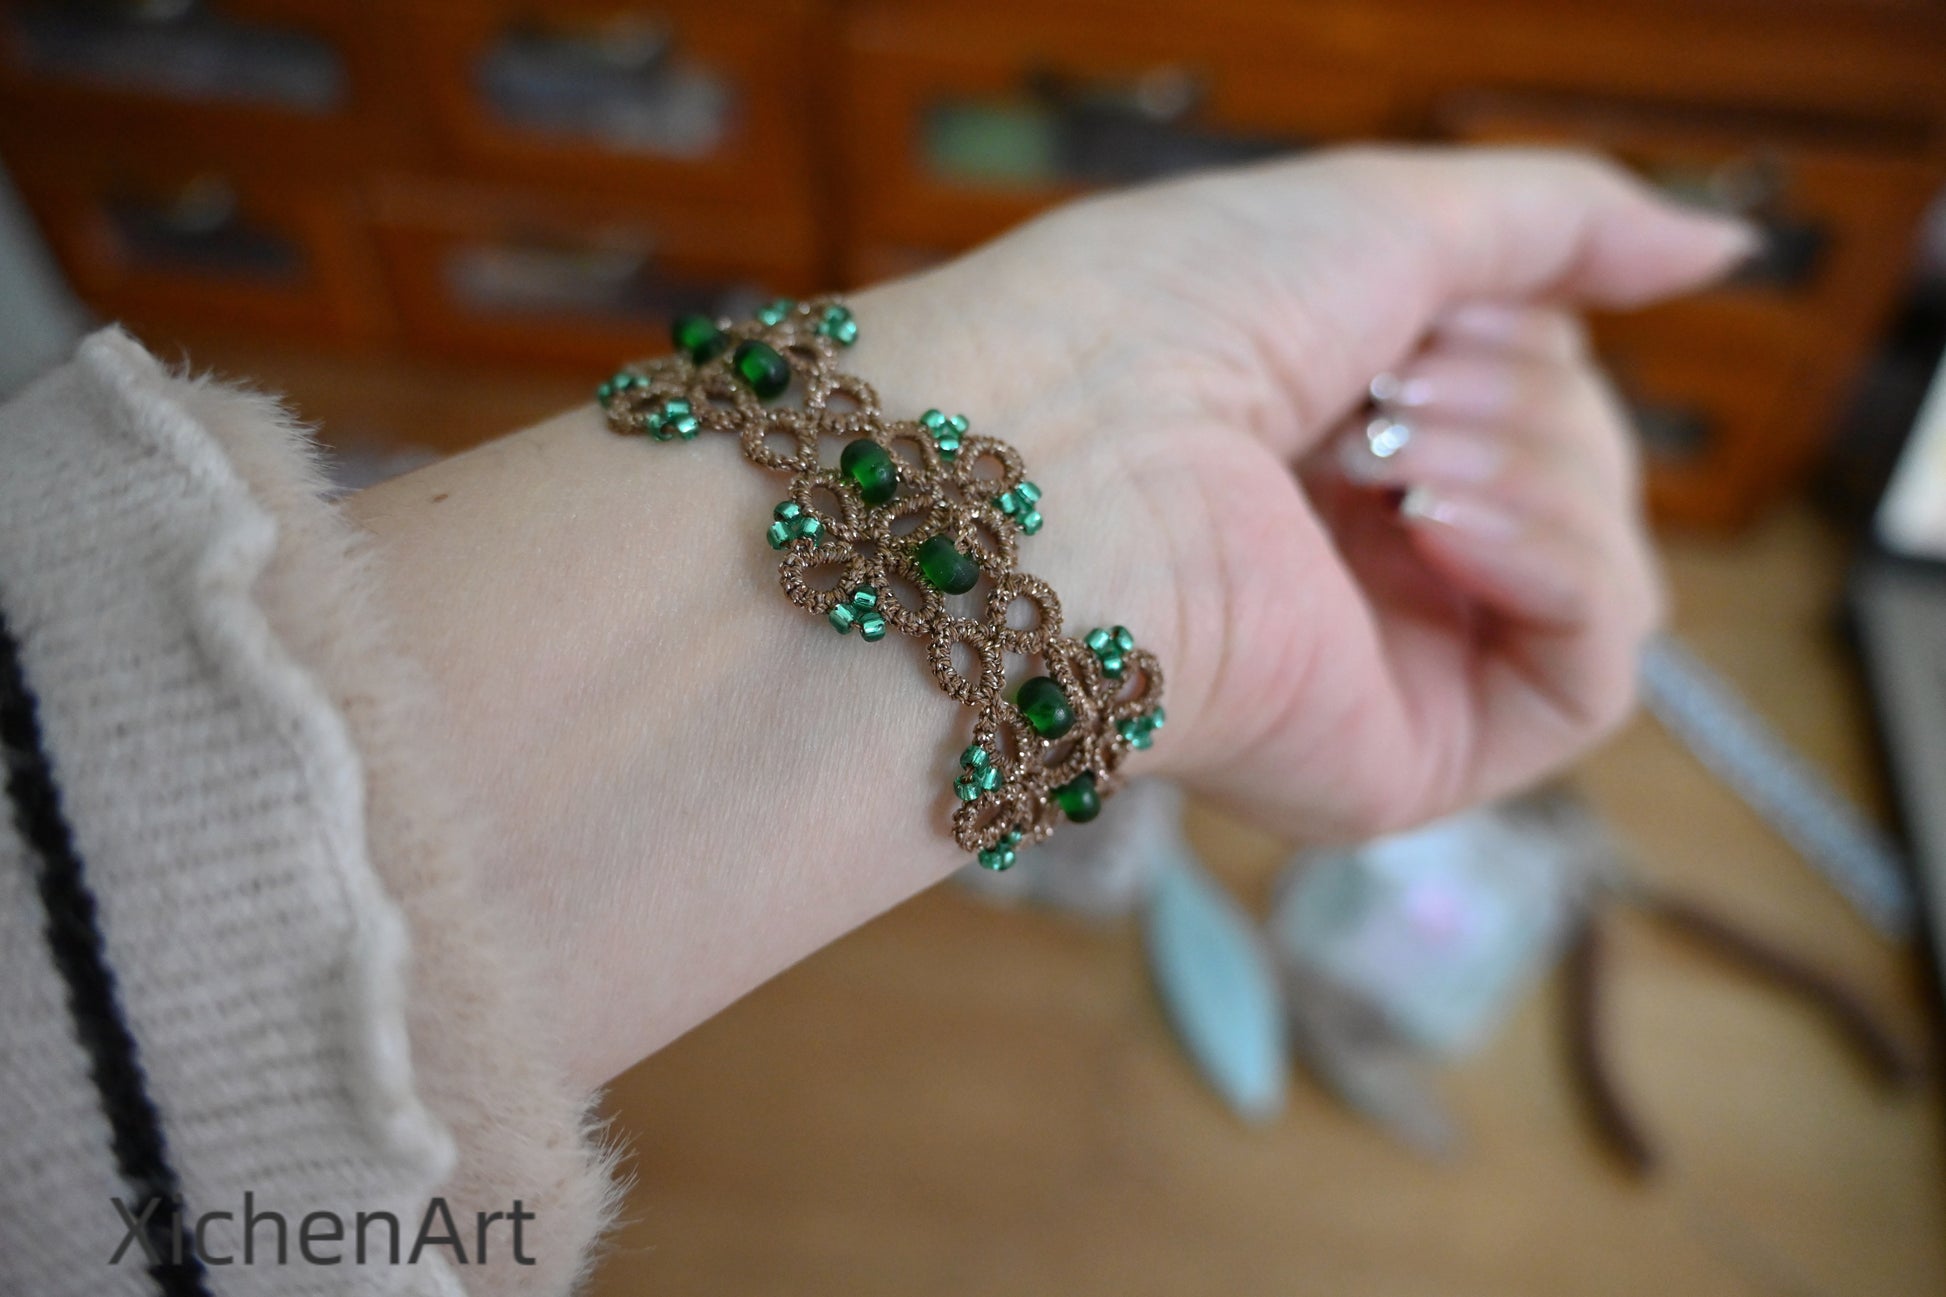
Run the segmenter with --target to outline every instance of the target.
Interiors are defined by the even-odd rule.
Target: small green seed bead
[[[1112,678],[1118,678],[1124,674],[1126,664],[1124,659],[1118,654],[1109,653],[1102,656],[1100,660],[1104,674]]]
[[[817,333],[832,339],[842,346],[851,346],[858,338],[858,326],[849,309],[839,305],[832,305],[827,308],[817,328]]]
[[[982,867],[994,872],[1000,872],[1010,867],[1014,862],[1011,851],[994,848],[979,851],[976,860]]]
[[[677,316],[672,322],[671,335],[674,346],[689,357],[693,363],[700,365],[720,355],[729,343],[729,335],[716,325],[715,321],[704,315],[690,313]]]
[[[982,791],[994,791],[1001,787],[1004,781],[1003,777],[998,767],[989,765],[981,768],[977,774],[973,776],[975,782]]]
[[[787,522],[795,519],[804,512],[802,506],[793,500],[787,500],[779,503],[775,508],[773,514],[776,519]]]
[[[980,796],[981,791],[975,782],[969,777],[963,776],[955,782],[955,793],[962,802],[970,802],[975,800]]]
[[[975,561],[958,550],[950,537],[942,533],[923,541],[914,552],[914,560],[927,584],[946,593],[957,594],[968,592],[978,581],[981,570]]]
[[[764,326],[775,326],[787,317],[795,307],[795,302],[787,298],[777,298],[758,311],[756,317]]]
[[[856,618],[855,614],[849,605],[841,603],[832,608],[827,615],[829,622],[840,633],[848,633],[852,627]]]
[[[1014,516],[1022,506],[1020,502],[1013,492],[1009,492],[994,498],[993,502],[1002,512],[1010,517]]]
[[[1164,725],[1166,716],[1163,708],[1158,705],[1150,715],[1151,729],[1160,730]]]
[[[899,482],[897,470],[890,454],[880,445],[869,438],[859,438],[845,445],[840,458],[840,468],[850,478],[864,503],[875,505],[887,503],[896,495]]]
[[[989,756],[983,748],[977,745],[971,745],[963,752],[960,759],[960,765],[965,768],[975,769],[987,765],[989,761]]]
[[[1107,649],[1112,641],[1111,633],[1106,628],[1095,628],[1088,633],[1084,641],[1087,647],[1098,654]]]
[[[791,537],[790,532],[785,523],[779,521],[771,524],[766,533],[766,537],[770,546],[774,550],[781,550]]]
[[[1071,705],[1057,682],[1048,676],[1037,676],[1024,681],[1016,693],[1016,706],[1037,734],[1046,739],[1058,739],[1071,730],[1076,720]]]
[[[821,522],[815,517],[805,516],[798,519],[794,526],[794,535],[798,537],[806,537],[812,539],[815,544],[821,537],[823,528]]]
[[[761,340],[751,339],[740,343],[733,354],[732,363],[739,378],[761,399],[768,400],[781,394],[789,387],[791,372],[788,364],[777,350]]]
[[[1034,535],[1042,528],[1043,522],[1042,515],[1037,511],[1030,511],[1017,520],[1023,532],[1028,535]]]
[[[1039,502],[1042,497],[1042,493],[1039,487],[1031,481],[1023,481],[1016,489],[1016,493],[1027,503],[1031,505]]]
[[[1075,779],[1052,790],[1052,798],[1069,820],[1075,823],[1085,823],[1097,817],[1102,807],[1093,773],[1084,773]]]
[[[961,443],[958,437],[947,436],[938,438],[936,442],[936,448],[942,459],[950,461],[955,458],[961,447]]]
[[[1135,647],[1135,640],[1128,628],[1118,624],[1114,629],[1114,639],[1117,647],[1124,653],[1132,651]]]
[[[876,608],[878,600],[876,592],[869,587],[860,587],[850,595],[850,602],[854,609],[862,612]]]
[[[861,637],[868,642],[875,642],[883,638],[887,632],[887,621],[881,613],[871,612],[864,615],[858,622]]]

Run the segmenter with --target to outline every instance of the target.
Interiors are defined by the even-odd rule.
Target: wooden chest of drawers
[[[1534,141],[1606,148],[1671,190],[1755,216],[1774,232],[1775,252],[1741,281],[1693,302],[1597,323],[1597,335],[1649,439],[1655,505],[1669,519],[1734,525],[1801,480],[1896,296],[1917,222],[1946,174],[1946,16],[1924,0],[1631,0],[1575,8],[1527,0],[1111,0],[849,0],[390,0],[7,0],[0,4],[0,151],[76,288],[99,309],[164,335],[179,322],[355,349],[599,371],[619,356],[655,347],[670,310],[865,281],[954,253],[1071,194],[1159,174],[1359,139]]]

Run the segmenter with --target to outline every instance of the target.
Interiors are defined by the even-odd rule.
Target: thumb
[[[1733,268],[1760,245],[1757,230],[1744,221],[1675,203],[1613,164],[1591,156],[1551,150],[1491,149],[1466,152],[1430,152],[1397,160],[1393,173],[1375,177],[1375,183],[1397,187],[1404,210],[1421,213],[1425,225],[1428,280],[1441,305],[1465,298],[1544,299],[1570,305],[1621,308],[1637,306],[1701,286]]]

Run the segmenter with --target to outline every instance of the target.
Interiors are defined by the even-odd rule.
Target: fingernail
[[[1481,540],[1499,541],[1511,538],[1520,532],[1522,526],[1515,516],[1494,504],[1421,485],[1409,490],[1400,502],[1399,513],[1409,522],[1427,522],[1450,528],[1457,533]]]
[[[1388,371],[1375,376],[1367,387],[1372,402],[1382,407],[1403,408],[1417,408],[1429,403],[1435,397],[1431,386],[1424,377],[1404,376]]]
[[[1362,485],[1396,480],[1398,473],[1392,461],[1411,443],[1414,433],[1412,427],[1403,421],[1382,416],[1368,422],[1364,428],[1345,433],[1335,446],[1335,457],[1339,467],[1347,478]]]
[[[1488,482],[1498,476],[1507,460],[1507,448],[1503,443],[1489,437],[1449,433],[1422,436],[1414,442],[1409,460],[1409,471],[1415,478],[1431,483],[1443,482],[1476,485]]]

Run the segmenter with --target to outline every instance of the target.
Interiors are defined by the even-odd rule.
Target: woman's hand
[[[1635,651],[1658,612],[1625,429],[1563,311],[1581,303],[1633,305],[1704,282],[1749,248],[1742,227],[1672,207],[1600,164],[1543,153],[1351,152],[1209,176],[1072,206],[946,267],[856,298],[863,339],[845,358],[897,417],[940,405],[1019,447],[1044,490],[1045,529],[1022,545],[1022,565],[1059,590],[1071,629],[1123,621],[1165,663],[1170,726],[1131,770],[1178,775],[1291,838],[1347,837],[1406,824],[1524,783],[1581,752],[1627,709]],[[445,693],[457,779],[484,814],[483,871],[542,953],[569,1060],[593,1086],[792,962],[964,862],[944,831],[951,767],[967,723],[897,635],[875,648],[832,635],[783,600],[762,529],[782,482],[744,462],[727,438],[663,445],[610,435],[587,407],[352,498],[348,507],[373,533],[403,635]],[[1372,454],[1360,402],[1383,372],[1412,434],[1393,455]]]
[[[1635,305],[1704,283],[1751,249],[1750,230],[1664,202],[1604,163],[1537,152],[1354,152],[1210,176],[1071,206],[933,274],[885,290],[860,316],[925,319],[859,359],[900,398],[926,405],[915,371],[949,393],[967,370],[984,379],[981,426],[1019,442],[1049,496],[1047,539],[1025,546],[1022,559],[1096,619],[1125,620],[1165,653],[1172,723],[1158,761],[1260,823],[1294,837],[1348,837],[1402,826],[1524,785],[1580,753],[1619,721],[1632,704],[1635,654],[1660,613],[1657,580],[1642,523],[1633,440],[1568,308]],[[1063,506],[1074,482],[1114,486],[1085,519]],[[1383,374],[1380,409],[1364,409],[1369,386]]]

